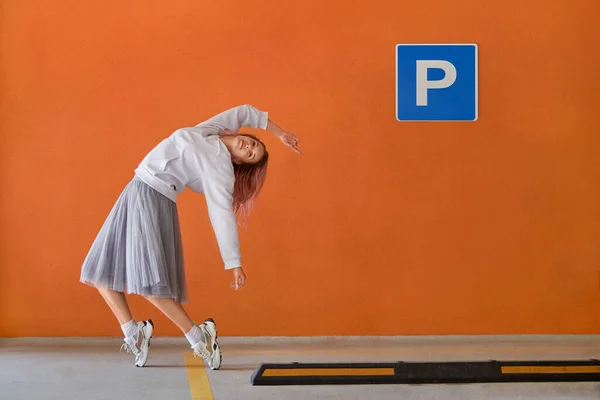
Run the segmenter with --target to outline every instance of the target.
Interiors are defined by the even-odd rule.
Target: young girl
[[[222,363],[215,322],[209,318],[201,326],[194,323],[180,304],[187,302],[182,246],[176,199],[185,187],[205,195],[209,215],[216,237],[225,269],[233,271],[234,281],[231,286],[237,290],[244,286],[246,277],[242,268],[236,219],[236,213],[241,214],[244,221],[264,183],[269,156],[264,144],[254,136],[237,133],[242,126],[259,128],[275,134],[286,145],[301,155],[297,147],[299,138],[283,130],[268,118],[268,114],[249,105],[243,105],[228,110],[194,127],[179,129],[156,146],[140,163],[131,182],[125,187],[93,243],[82,267],[80,281],[97,288],[120,323],[125,337],[124,349],[135,355],[135,366],[145,366],[154,326],[151,320],[137,322],[133,320],[124,292],[137,294],[145,297],[180,328],[190,343],[195,355],[207,361],[211,369],[218,369]]]

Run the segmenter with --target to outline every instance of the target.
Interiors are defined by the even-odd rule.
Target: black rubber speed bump
[[[593,359],[584,361],[504,361],[464,362],[408,362],[386,363],[321,363],[303,364],[299,363],[283,364],[262,364],[253,374],[251,379],[252,385],[317,385],[346,384],[420,384],[465,383],[516,382],[579,382],[600,381],[600,360]]]

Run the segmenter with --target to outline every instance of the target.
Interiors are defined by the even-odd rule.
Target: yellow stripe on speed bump
[[[394,376],[394,368],[291,368],[289,369],[265,369],[262,376],[339,376]]]
[[[550,374],[573,373],[600,373],[600,366],[502,366],[501,370],[503,374]]]
[[[192,352],[188,352],[184,355],[192,399],[193,400],[214,400],[214,398],[204,363],[203,363],[202,359],[195,359]]]

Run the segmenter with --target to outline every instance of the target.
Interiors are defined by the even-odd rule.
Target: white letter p
[[[455,82],[457,74],[455,66],[450,62],[443,60],[416,60],[416,96],[417,106],[428,106],[428,89],[440,89],[447,88]],[[445,74],[444,78],[440,80],[435,80],[429,81],[427,75],[430,68],[442,69]]]

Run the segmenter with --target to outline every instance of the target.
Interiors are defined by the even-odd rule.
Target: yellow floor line
[[[228,354],[242,355],[261,354],[273,354],[277,355],[294,354],[309,354],[316,355],[320,354],[331,355],[356,354],[383,355],[414,353],[483,353],[487,354],[492,352],[511,353],[538,353],[561,352],[586,351],[590,351],[590,348],[533,348],[511,349],[506,348],[458,349],[412,349],[408,348],[404,349],[393,348],[363,349],[317,350],[305,349],[291,350],[228,350]]]
[[[186,352],[184,356],[192,398],[192,400],[214,400],[214,398],[208,377],[207,375],[205,366],[201,358],[195,359],[192,352]]]

